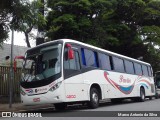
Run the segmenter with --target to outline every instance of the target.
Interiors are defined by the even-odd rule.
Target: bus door
[[[85,90],[83,75],[81,71],[80,55],[80,51],[78,46],[74,45],[71,45],[71,48],[69,48],[66,46],[65,45],[64,54],[64,74],[65,90],[66,100],[67,102],[72,101],[80,101],[86,99],[84,98],[85,92]],[[73,56],[69,56],[69,54],[73,54]],[[69,50],[72,49],[72,51]]]

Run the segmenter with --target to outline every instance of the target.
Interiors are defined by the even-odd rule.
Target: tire
[[[144,88],[140,88],[140,96],[138,100],[140,102],[144,102],[146,97],[145,96],[145,92]]]
[[[88,104],[89,108],[94,109],[99,107],[99,96],[100,98],[98,90],[95,88],[91,88],[90,93],[90,100]]]
[[[56,110],[65,110],[67,108],[67,104],[65,103],[57,103],[55,104],[54,105]]]

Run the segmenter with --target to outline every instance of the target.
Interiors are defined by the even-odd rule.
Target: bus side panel
[[[154,81],[153,77],[143,77],[138,81],[142,81],[140,83],[136,85],[137,87],[137,96],[140,96],[140,89],[142,86],[145,90],[145,96],[154,96],[155,94],[155,88]]]
[[[153,82],[154,84],[153,78],[151,78],[143,76],[134,75],[122,73],[112,72],[108,72],[108,80],[110,84],[110,87],[108,87],[109,91],[110,91],[109,96],[111,98],[122,98],[135,97],[140,96],[140,86],[143,86],[145,90],[146,94],[146,96],[151,96],[155,94],[154,92],[155,90],[154,91],[154,86]],[[117,93],[114,97],[112,92]],[[118,94],[118,91],[122,93],[120,94]]]
[[[64,80],[65,84],[65,94],[66,102],[82,101],[88,100],[87,89],[85,88],[87,88],[85,84],[84,83],[83,74],[79,74],[68,78]]]
[[[131,97],[135,96],[137,91],[135,87],[135,82],[136,76],[134,75],[122,73],[117,72],[109,71],[108,72],[104,71],[104,76],[108,83],[108,86],[109,96],[105,96],[111,98],[124,98]]]

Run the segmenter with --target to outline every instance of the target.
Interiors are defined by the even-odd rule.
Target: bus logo
[[[33,89],[26,89],[26,92],[31,93],[33,93]]]
[[[76,95],[67,95],[66,98],[76,98]]]
[[[34,97],[33,102],[40,102],[40,98],[35,98]]]

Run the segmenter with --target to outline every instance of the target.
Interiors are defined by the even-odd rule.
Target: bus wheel
[[[65,110],[67,108],[67,104],[65,103],[57,103],[55,104],[54,105],[56,110]]]
[[[144,102],[145,100],[145,92],[144,88],[141,87],[140,90],[140,95],[139,100],[140,102]]]
[[[96,88],[91,88],[90,93],[90,100],[88,104],[90,108],[94,109],[98,107],[99,105],[99,94]]]

